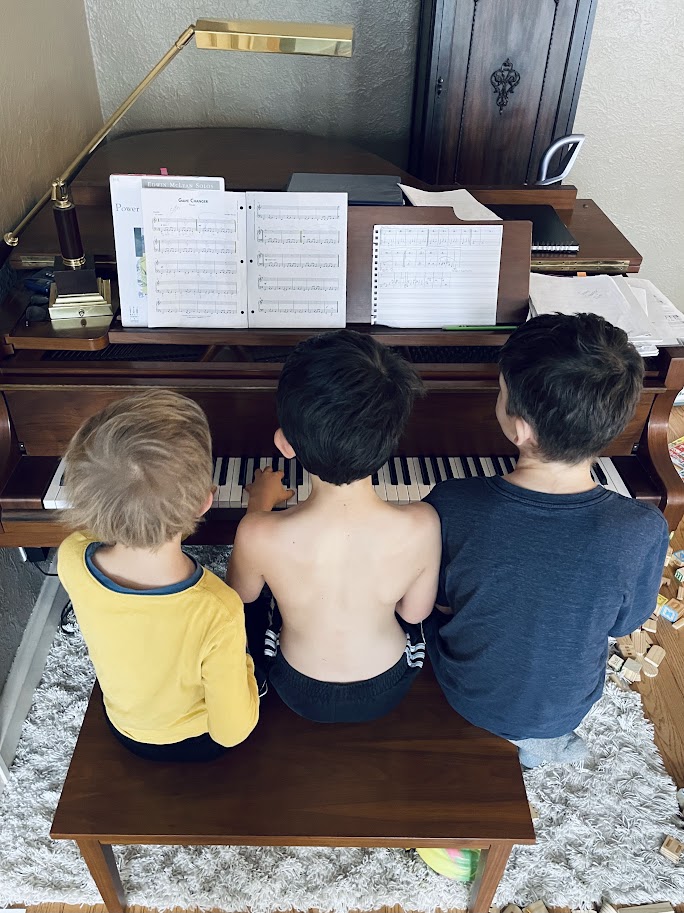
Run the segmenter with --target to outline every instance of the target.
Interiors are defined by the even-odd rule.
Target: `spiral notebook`
[[[532,222],[532,251],[546,253],[558,252],[575,253],[580,249],[577,241],[562,221],[553,207],[546,204],[521,205],[507,204],[490,204],[490,209],[504,221],[521,220]]]
[[[496,321],[499,275],[503,229],[502,224],[436,225],[375,225],[373,237],[373,273],[371,311],[371,323],[402,328],[439,328],[451,325],[493,325]]]

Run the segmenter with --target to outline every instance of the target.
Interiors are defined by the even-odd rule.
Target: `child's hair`
[[[211,437],[206,417],[201,407],[188,398],[166,390],[155,389],[138,393],[113,403],[86,421],[74,436],[65,455],[65,494],[71,508],[62,514],[63,522],[71,528],[86,531],[103,543],[156,550],[179,533],[185,538],[194,531],[212,485],[212,460]]]
[[[279,382],[277,394],[278,418],[284,433],[305,469],[327,482],[340,486],[368,477],[383,465],[393,452],[409,418],[415,397],[424,391],[422,382],[414,369],[404,358],[377,342],[370,336],[347,330],[339,330],[310,338],[296,347],[286,361]]]
[[[508,392],[507,414],[525,419],[535,431],[540,455],[544,459],[575,463],[598,456],[609,443],[622,432],[634,414],[641,391],[645,365],[624,331],[594,314],[565,315],[555,314],[536,317],[517,329],[501,349],[499,363]]]

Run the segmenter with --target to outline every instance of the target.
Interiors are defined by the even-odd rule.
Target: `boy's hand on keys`
[[[256,469],[254,475],[254,481],[246,486],[249,496],[247,512],[258,511],[271,511],[273,507],[290,499],[294,495],[294,491],[283,487],[282,482],[284,474],[281,470],[274,471],[272,468]]]

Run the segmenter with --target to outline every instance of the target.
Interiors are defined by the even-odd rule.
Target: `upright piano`
[[[272,442],[277,424],[274,395],[281,366],[290,348],[315,330],[124,329],[116,317],[108,328],[86,326],[66,331],[51,323],[26,326],[23,316],[29,297],[18,282],[0,309],[0,546],[57,546],[65,534],[55,510],[63,506],[61,457],[73,433],[88,416],[139,388],[168,387],[195,399],[207,412],[213,439],[217,493],[214,504],[192,541],[216,544],[231,542],[246,503],[244,487],[255,467],[269,465],[282,468],[295,493],[291,505],[307,496],[309,480],[302,466],[281,459]],[[509,336],[506,330],[461,332],[395,329],[364,324],[354,327],[395,348],[417,365],[429,394],[416,405],[396,454],[373,480],[380,497],[401,502],[420,499],[442,478],[503,474],[514,466],[515,450],[500,431],[494,414],[498,387],[497,351]],[[100,148],[72,184],[85,245],[95,256],[102,274],[116,278],[108,179],[111,173],[154,173],[163,165],[170,173],[224,175],[227,189],[283,190],[292,171],[400,174],[404,180],[424,187],[391,163],[348,144],[303,135],[264,130],[198,129],[146,133],[115,140]],[[594,466],[595,480],[619,493],[654,503],[674,529],[684,513],[684,487],[668,456],[668,420],[675,396],[684,385],[684,348],[665,348],[648,360],[644,386],[634,419]],[[642,258],[592,201],[576,199],[575,188],[473,188],[474,195],[483,203],[540,202],[552,204],[581,244],[576,258],[544,257],[533,261],[532,268],[551,272],[588,271],[621,273],[637,271]],[[52,265],[57,238],[47,209],[27,229],[11,261],[18,271]],[[370,245],[349,258],[352,272],[370,251]]]

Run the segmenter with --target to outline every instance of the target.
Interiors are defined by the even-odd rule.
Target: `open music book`
[[[131,288],[121,288],[122,324],[157,327],[344,327],[346,318],[347,194],[248,192],[228,192],[218,189],[140,187],[142,218],[141,242],[144,246],[145,304],[137,296],[135,313],[123,303]],[[117,237],[117,263],[122,273],[120,258],[130,257],[130,249],[120,249]],[[114,212],[116,204],[112,183]]]

